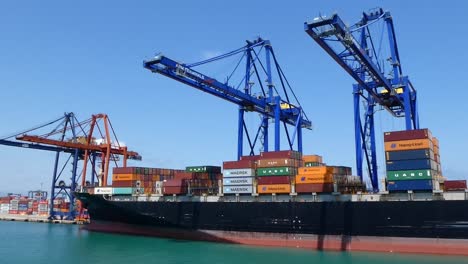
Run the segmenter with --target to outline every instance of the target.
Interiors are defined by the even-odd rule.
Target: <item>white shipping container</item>
[[[252,193],[253,191],[253,186],[226,186],[224,187],[223,188],[223,193],[226,194],[233,194],[240,193],[238,194],[247,193]]]
[[[251,177],[255,176],[255,170],[253,169],[247,168],[249,169],[233,169],[223,170],[223,177],[227,178],[228,177]]]
[[[254,177],[235,177],[231,178],[223,178],[223,184],[224,186],[241,185],[253,185],[253,181]]]
[[[163,181],[156,181],[155,183],[155,187],[156,189],[161,188],[162,188],[163,184]]]
[[[94,193],[97,194],[110,195],[114,192],[113,191],[111,187],[97,187],[94,189]]]

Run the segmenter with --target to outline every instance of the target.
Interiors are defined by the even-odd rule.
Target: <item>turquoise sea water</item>
[[[424,263],[431,264],[441,263],[446,264],[455,264],[468,263],[468,258],[440,256],[426,256],[391,254],[327,252],[322,252],[293,249],[254,247],[235,245],[199,242],[184,241],[89,232],[81,229],[79,226],[71,225],[13,222],[0,222],[0,264],[42,263],[57,264],[79,263],[94,264],[141,264],[145,263],[172,264],[184,263],[235,264],[260,263],[277,264],[309,263],[344,264],[420,264]]]

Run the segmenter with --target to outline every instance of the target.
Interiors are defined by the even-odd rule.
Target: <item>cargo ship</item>
[[[176,170],[152,168],[114,168],[112,185],[108,187],[97,187],[89,186],[75,194],[91,215],[91,223],[86,226],[87,230],[190,240],[197,240],[263,246],[289,247],[320,250],[398,252],[435,254],[468,255],[468,192],[465,181],[450,181],[442,177],[437,139],[431,135],[429,130],[403,131],[386,133],[385,140],[387,175],[385,182],[386,190],[375,193],[368,192],[359,177],[351,176],[351,168],[342,166],[328,166],[319,155],[306,155],[293,151],[264,152],[257,156],[245,156],[237,161],[225,161],[222,168],[215,166],[191,166],[183,170]]]

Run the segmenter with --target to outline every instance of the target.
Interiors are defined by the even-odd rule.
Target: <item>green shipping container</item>
[[[296,173],[296,169],[289,167],[276,167],[272,168],[260,168],[256,170],[256,175],[259,176],[284,176],[295,175]]]
[[[405,171],[388,171],[387,174],[387,179],[388,181],[401,180],[431,180],[434,174],[433,171],[429,170],[407,170]]]
[[[221,171],[221,167],[215,166],[190,166],[186,167],[186,172],[201,173],[220,173]]]
[[[113,188],[113,194],[116,195],[131,195],[133,191],[133,188],[129,187],[130,188],[126,187],[121,187],[117,188]]]

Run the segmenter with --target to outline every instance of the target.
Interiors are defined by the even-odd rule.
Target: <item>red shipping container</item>
[[[467,181],[465,180],[446,180],[444,183],[444,189],[448,191],[453,190],[451,191],[459,190],[463,190],[467,189]]]
[[[251,168],[255,168],[255,160],[251,160],[247,159],[248,160],[232,161],[227,161],[223,162],[223,169],[240,169]],[[249,157],[251,157],[250,155]]]
[[[20,212],[17,210],[9,210],[9,214],[17,214]]]
[[[384,135],[384,142],[397,141],[406,140],[423,139],[427,139],[427,138],[431,139],[432,137],[431,133],[429,129],[420,129],[418,130],[409,130],[401,131],[385,132]]]
[[[174,176],[175,181],[176,180],[187,179],[192,179],[194,177],[194,173],[189,172],[185,172],[183,171],[181,172],[176,172]]]
[[[175,187],[186,186],[186,180],[184,179],[176,179],[172,180],[168,180],[163,183],[163,187]]]
[[[258,177],[257,181],[259,186],[260,185],[279,184],[288,184],[290,183],[290,179],[289,176],[266,176],[264,177]]]
[[[164,186],[163,189],[163,194],[171,195],[174,194],[180,195],[181,194],[186,194],[187,192],[187,187],[185,186]]]
[[[326,183],[324,184],[297,184],[295,187],[296,194],[297,193],[330,193],[334,191],[334,184],[332,183]]]
[[[299,152],[290,150],[287,150],[283,151],[279,151],[263,152],[261,153],[261,157],[264,159],[301,159],[301,155]]]
[[[260,155],[255,155],[251,156],[241,156],[240,160],[242,161],[246,160],[255,161],[261,158]]]
[[[114,167],[113,170],[113,174],[133,174],[134,170],[134,168],[132,167]]]

